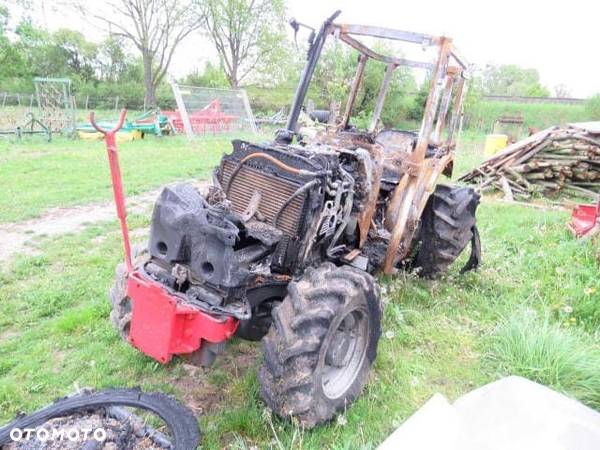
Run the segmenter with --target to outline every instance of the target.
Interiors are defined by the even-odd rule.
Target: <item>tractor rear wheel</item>
[[[439,185],[430,197],[423,213],[419,234],[420,245],[413,264],[414,268],[420,268],[420,275],[431,277],[438,273],[446,271],[451,264],[455,261],[468,244],[472,242],[472,253],[468,263],[462,270],[469,270],[478,267],[481,258],[479,236],[476,226],[476,212],[480,196],[472,188],[456,186]]]
[[[109,297],[112,306],[112,310],[110,314],[110,318],[114,328],[116,328],[123,340],[128,341],[131,319],[132,308],[130,299],[127,295],[127,272],[125,263],[119,263],[115,270],[115,281],[113,286],[109,292]],[[132,253],[132,260],[134,269],[140,267],[149,260],[150,256],[146,246],[138,246],[133,248]]]
[[[289,283],[288,294],[280,305],[272,310],[273,325],[263,340],[264,359],[259,374],[262,396],[268,406],[282,417],[295,417],[304,427],[311,427],[333,418],[336,413],[343,410],[357,398],[366,382],[376,355],[378,341],[381,333],[381,310],[378,287],[374,278],[367,273],[348,266],[337,267],[329,262],[315,269],[307,269],[300,281]]]

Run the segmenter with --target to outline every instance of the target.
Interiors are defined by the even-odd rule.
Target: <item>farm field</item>
[[[260,399],[256,374],[260,361],[260,345],[234,340],[213,369],[193,369],[179,360],[163,367],[124,343],[110,325],[107,293],[122,253],[117,221],[89,225],[83,231],[41,239],[34,254],[22,253],[6,263],[0,273],[0,424],[9,420],[19,411],[30,411],[81,387],[135,386],[171,392],[197,412],[204,433],[203,448],[344,449],[373,448],[437,391],[452,399],[501,376],[515,374],[546,384],[600,410],[600,280],[598,276],[598,245],[591,241],[576,242],[566,229],[569,212],[544,203],[540,209],[504,203],[493,196],[484,199],[477,215],[483,246],[484,264],[479,271],[462,275],[458,273],[466,254],[444,278],[428,282],[406,273],[394,278],[381,277],[385,303],[384,327],[375,368],[365,392],[349,410],[330,424],[307,432],[270,414]],[[111,193],[104,143],[58,140],[49,145],[42,141],[0,142],[0,176],[7,194],[0,198],[0,221],[5,225],[41,216],[50,208],[109,201]],[[161,140],[153,138],[119,145],[127,194],[140,194],[176,179],[206,178],[222,153],[231,147],[226,139],[189,142],[179,137]],[[455,169],[455,177],[483,160],[481,135],[467,133],[462,140]],[[136,240],[142,243],[149,223],[149,209],[131,215],[130,222]]]
[[[0,141],[0,177],[3,181],[5,195],[0,200],[0,222],[14,222],[38,216],[46,209],[109,200],[112,195],[105,145],[103,141],[72,140],[58,137],[48,144],[42,138],[17,141]],[[193,178],[206,179],[223,154],[231,149],[230,138],[220,136],[209,139],[188,141],[182,135],[163,139],[150,136],[141,141],[124,142],[119,144],[119,152],[123,176],[128,195],[136,195],[170,181]]]

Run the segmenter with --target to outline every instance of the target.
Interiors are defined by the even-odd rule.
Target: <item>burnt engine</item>
[[[261,315],[260,307],[266,303],[269,315],[273,302],[282,300],[288,281],[307,267],[339,256],[356,234],[356,189],[352,174],[358,163],[351,153],[343,154],[327,146],[316,146],[311,148],[253,144],[234,140],[232,153],[223,157],[208,194],[202,195],[193,185],[184,183],[170,186],[164,189],[155,205],[152,220],[149,250],[152,257],[145,269],[149,275],[190,302],[209,312],[233,316],[246,322]]]

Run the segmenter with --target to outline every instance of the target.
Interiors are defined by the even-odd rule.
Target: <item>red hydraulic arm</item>
[[[132,272],[131,249],[127,221],[127,214],[121,174],[116,144],[116,134],[122,127],[127,114],[127,109],[122,109],[119,118],[117,125],[111,130],[105,130],[98,125],[95,120],[95,113],[92,111],[89,118],[91,124],[96,130],[104,135],[107,150],[113,189],[114,200],[116,205],[117,213],[120,222],[123,239],[126,266],[128,274]]]

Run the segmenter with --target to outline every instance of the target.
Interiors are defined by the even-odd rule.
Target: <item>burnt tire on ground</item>
[[[127,295],[127,272],[125,263],[120,263],[116,266],[115,273],[115,281],[109,292],[109,297],[112,308],[110,315],[111,322],[125,341],[128,341],[131,319],[131,303],[130,299]],[[146,246],[135,246],[132,251],[132,261],[134,269],[139,267],[149,260],[150,256]]]
[[[162,393],[145,393],[137,389],[110,389],[105,391],[91,392],[85,392],[61,399],[52,404],[29,415],[19,417],[12,422],[0,428],[0,447],[11,442],[10,433],[13,428],[18,428],[22,430],[29,428],[35,428],[55,418],[93,411],[112,406],[125,406],[139,408],[154,413],[162,419],[169,431],[171,439],[172,448],[176,450],[188,450],[197,448],[201,436],[197,420],[189,409],[177,402],[174,398]]]
[[[472,188],[456,186],[439,185],[430,197],[423,213],[419,234],[420,245],[413,266],[420,269],[420,274],[427,277],[431,277],[448,269],[471,241],[472,247],[471,257],[463,270],[470,270],[475,268],[479,265],[481,258],[479,236],[476,226],[476,211],[480,197]]]
[[[378,287],[374,278],[367,273],[348,266],[337,267],[329,262],[319,267],[307,269],[300,281],[289,283],[288,294],[280,306],[273,309],[273,325],[263,340],[264,360],[259,372],[262,397],[268,406],[281,417],[295,417],[304,427],[311,427],[334,418],[335,414],[347,408],[358,396],[367,381],[370,370],[376,355],[378,341],[381,333],[381,310]]]

